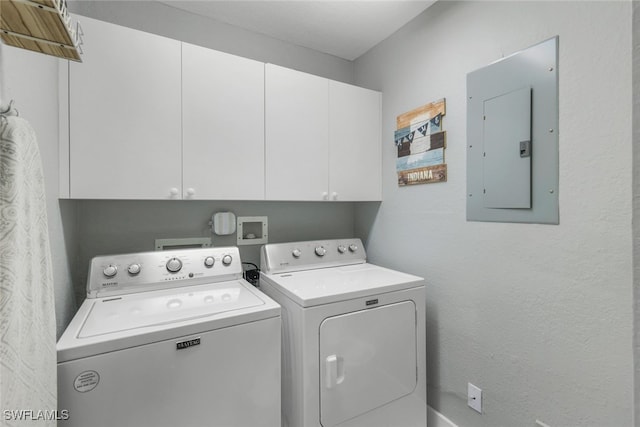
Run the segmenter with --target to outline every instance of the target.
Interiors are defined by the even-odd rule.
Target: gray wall
[[[75,13],[183,41],[264,62],[271,63],[352,84],[353,76],[353,62],[259,34],[217,21],[186,12],[155,1],[131,1],[79,0],[69,2],[69,9]]]
[[[356,206],[356,232],[367,241],[368,253],[372,261],[423,276],[427,280],[428,403],[460,426],[533,426],[536,418],[552,426],[624,426],[632,424],[632,309],[631,30],[631,2],[461,2],[441,1],[355,62],[356,83],[383,90],[383,202],[381,206],[362,205]],[[560,118],[560,222],[559,226],[468,222],[465,218],[466,154],[466,74],[505,56],[559,34],[560,38],[559,78]],[[447,114],[442,122],[447,133],[446,159],[449,173],[447,183],[397,188],[393,136],[396,116],[423,104],[446,97]],[[483,389],[484,414],[478,414],[466,406],[467,381]]]
[[[59,337],[75,312],[75,304],[72,285],[71,272],[68,260],[75,259],[75,224],[76,218],[74,201],[59,202],[57,197],[58,193],[58,90],[57,59],[8,46],[0,45],[2,52],[0,63],[0,73],[6,86],[3,101],[13,99],[20,115],[29,121],[37,135],[44,171],[50,242],[52,254],[55,295],[57,331]]]
[[[634,300],[634,399],[635,404],[634,419],[634,426],[640,427],[640,2],[634,1],[633,6],[633,103],[633,255],[633,263],[634,271],[633,278]]]
[[[78,277],[76,291],[78,301],[84,300],[87,271],[91,257],[96,255],[154,250],[154,241],[158,238],[212,237],[214,246],[236,246],[236,234],[225,236],[212,235],[208,223],[215,212],[231,211],[238,216],[267,216],[270,243],[305,240],[341,238],[354,236],[354,203],[291,202],[189,201],[79,201],[78,215],[79,219],[79,249],[80,255],[78,264],[81,268]],[[239,246],[242,260],[259,265],[259,245]]]

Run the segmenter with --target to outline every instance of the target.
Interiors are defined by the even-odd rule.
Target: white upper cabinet
[[[351,201],[381,200],[381,93],[338,82],[273,65],[266,64],[266,199],[271,200],[318,200]]]
[[[182,52],[183,110],[183,195],[184,199],[260,200],[264,198],[264,63],[184,43]]]
[[[182,165],[180,144],[181,136],[181,42],[87,18],[82,18],[84,34],[83,63],[69,63],[69,170],[71,198],[130,199],[157,199],[180,198]]]
[[[376,92],[305,73],[220,52],[120,26],[83,17],[84,41],[83,63],[67,63],[60,70],[60,197],[79,199],[134,199],[340,201],[381,200],[381,149],[380,134],[381,94]]]
[[[329,83],[327,79],[270,64],[266,64],[266,120],[265,124],[266,186],[266,199],[271,200],[326,200],[328,196],[328,101]]]
[[[329,187],[331,200],[368,201],[381,200],[381,94],[378,92],[330,80],[329,85]]]

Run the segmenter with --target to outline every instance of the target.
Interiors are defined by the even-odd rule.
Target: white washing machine
[[[279,426],[281,422],[280,380],[281,322],[279,305],[242,279],[241,261],[237,248],[206,248],[96,257],[92,260],[87,287],[87,297],[58,343],[58,410],[68,410],[68,418],[58,424],[65,427],[216,427]]]
[[[283,332],[282,381],[283,425],[290,427],[375,427],[426,427],[426,377],[425,288],[422,278],[366,263],[365,251],[359,238],[342,240],[316,241],[264,245],[261,254],[261,290],[282,305]]]

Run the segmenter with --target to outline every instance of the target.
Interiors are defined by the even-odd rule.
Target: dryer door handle
[[[326,388],[331,389],[340,384],[344,381],[345,377],[344,364],[344,360],[342,357],[335,355],[329,355],[325,360],[325,366]]]

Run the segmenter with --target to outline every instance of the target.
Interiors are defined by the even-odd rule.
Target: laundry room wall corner
[[[58,59],[29,51],[3,45],[0,69],[4,76],[5,91],[2,95],[6,100],[13,99],[21,117],[27,119],[36,132],[43,166],[50,242],[51,249],[55,296],[56,324],[57,338],[61,335],[75,313],[76,307],[73,289],[73,279],[69,263],[75,259],[76,239],[75,202],[71,201],[58,202]]]
[[[512,2],[440,1],[354,62],[356,84],[383,90],[383,201],[376,213],[366,206],[356,210],[356,223],[370,224],[370,230],[358,231],[367,241],[367,251],[370,262],[425,277],[427,305],[427,396],[429,405],[459,426],[534,425],[537,419],[550,426],[620,426],[632,424],[633,359],[632,342],[633,331],[632,178],[632,2]],[[559,179],[560,225],[473,222],[466,220],[466,128],[466,74],[555,36],[559,36]],[[446,131],[447,183],[398,187],[394,134],[397,115],[441,98],[447,99],[443,127]],[[483,411],[480,415],[467,406],[467,382],[483,389]]]

